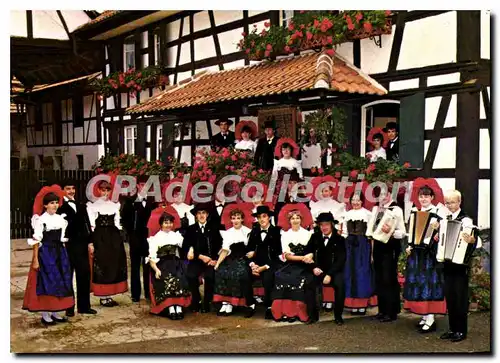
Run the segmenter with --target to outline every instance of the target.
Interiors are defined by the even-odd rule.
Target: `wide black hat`
[[[198,203],[194,205],[194,206],[190,211],[192,215],[196,216],[196,213],[199,211],[205,211],[210,214],[210,210],[211,208],[209,203]]]
[[[263,206],[258,206],[255,213],[252,214],[253,217],[258,217],[258,215],[266,213],[269,217],[274,216],[274,212],[271,210],[270,210],[269,206],[265,205],[261,205]]]
[[[322,222],[327,222],[338,223],[338,221],[334,219],[334,217],[331,212],[324,212],[319,214],[316,220],[316,224],[318,224]]]
[[[220,119],[216,121],[215,120],[215,125],[219,126],[221,122],[226,122],[228,126],[231,126],[233,123],[233,121],[229,119],[223,118],[224,119]]]

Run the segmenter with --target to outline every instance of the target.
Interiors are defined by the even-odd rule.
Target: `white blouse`
[[[222,238],[223,238],[222,249],[228,251],[228,255],[231,253],[230,246],[235,243],[244,242],[245,245],[248,245],[249,236],[251,229],[243,225],[238,229],[232,227],[225,231],[220,231]]]
[[[321,147],[319,143],[309,146],[305,145],[303,146],[302,167],[305,169],[310,169],[313,167],[317,167],[317,168],[321,167]]]
[[[43,239],[44,225],[45,223],[45,231],[56,230],[61,229],[61,242],[66,242],[69,240],[64,237],[65,233],[68,223],[64,217],[67,215],[52,214],[52,215],[46,212],[41,215],[42,216],[36,215],[33,216],[31,221],[32,227],[34,230],[33,238],[27,240],[28,244],[31,246],[38,244],[41,246],[41,240]]]
[[[356,210],[352,209],[344,213],[341,217],[341,229],[343,238],[348,236],[347,226],[347,222],[350,221],[363,221],[367,223],[369,222],[372,215],[372,213],[368,210],[364,208],[361,208]]]
[[[193,208],[195,206],[191,205],[188,205],[184,203],[177,204],[172,202],[171,206],[176,210],[178,214],[181,219],[185,217],[186,216],[189,222],[189,226],[195,223],[195,219],[194,215],[190,212]]]
[[[401,239],[407,235],[406,228],[403,215],[403,212],[401,208],[397,206],[391,207],[393,212],[396,216],[397,221],[396,222],[396,227],[393,234],[393,238],[397,239]],[[370,224],[373,226],[378,214],[379,206],[374,206],[372,210],[372,213],[369,225]],[[367,230],[367,236],[371,237],[372,230]],[[384,208],[388,208],[392,201],[383,206]]]
[[[257,144],[256,141],[248,140],[249,141],[243,140],[239,140],[241,141],[236,141],[235,149],[240,150],[248,150],[252,152],[253,153],[255,153],[256,148]]]
[[[382,146],[380,149],[371,151],[368,153],[366,154],[370,156],[370,161],[372,162],[376,162],[379,158],[383,159],[387,159],[385,150]]]
[[[277,175],[278,171],[283,168],[285,168],[291,171],[291,170],[296,169],[301,179],[303,177],[303,173],[301,163],[301,161],[299,161],[294,158],[284,159],[286,158],[282,158],[278,160],[274,159],[274,164],[272,173],[273,175]]]
[[[154,235],[148,238],[147,239],[149,246],[149,256],[145,260],[146,263],[149,263],[150,260],[156,263],[160,260],[157,257],[157,251],[162,247],[166,245],[174,245],[181,248],[183,243],[183,236],[178,232],[169,231],[171,232],[165,232],[161,230]]]
[[[96,220],[99,214],[104,215],[115,215],[114,218],[115,225],[120,231],[122,228],[120,221],[120,204],[113,202],[109,200],[105,200],[100,198],[93,202],[87,202],[87,211],[89,218],[92,230],[94,230],[95,226]]]
[[[320,213],[326,213],[331,212],[336,220],[340,220],[339,219],[346,211],[346,207],[345,203],[339,202],[331,197],[330,199],[321,199],[315,202],[311,201],[310,204],[311,213],[315,221]]]
[[[298,244],[304,245],[304,246],[308,244],[311,237],[314,231],[309,231],[301,227],[300,227],[298,231],[293,231],[290,227],[290,229],[286,231],[282,231],[281,236],[282,249],[283,253],[280,258],[285,261],[284,255],[288,253],[293,255],[290,249],[291,244],[297,245]]]

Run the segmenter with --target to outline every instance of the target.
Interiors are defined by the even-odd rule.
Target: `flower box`
[[[392,19],[387,17],[385,26],[381,28],[377,28],[373,29],[371,31],[367,31],[363,28],[360,28],[353,31],[347,35],[347,39],[352,40],[370,38],[381,35],[386,34],[391,34],[392,32]]]

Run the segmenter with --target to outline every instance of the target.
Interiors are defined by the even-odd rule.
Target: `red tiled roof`
[[[83,24],[76,28],[75,30],[80,30],[94,24],[102,22],[102,21],[112,17],[124,10],[105,10],[98,16],[94,19],[89,21],[89,22]]]
[[[323,70],[319,71],[318,59],[326,54],[310,53],[301,56],[285,58],[274,62],[263,62],[259,64],[225,71],[200,73],[176,85],[169,86],[160,94],[142,103],[129,107],[127,113],[141,114],[145,113],[190,107],[200,105],[269,95],[284,94],[292,92],[313,89],[318,77],[325,79]],[[326,87],[333,91],[363,94],[385,95],[387,91],[382,86],[340,57],[335,56],[333,66],[327,79]]]

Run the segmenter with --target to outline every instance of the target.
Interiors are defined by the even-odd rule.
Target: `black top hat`
[[[316,220],[316,224],[318,224],[322,222],[327,222],[338,223],[338,221],[334,219],[334,218],[331,212],[324,212],[319,214]]]
[[[258,217],[258,215],[266,213],[269,217],[274,216],[274,212],[269,209],[269,206],[265,205],[261,206],[258,206],[255,213],[252,214],[253,217]]]
[[[190,211],[192,215],[196,216],[196,213],[199,211],[206,211],[208,214],[210,211],[210,205],[207,203],[197,203]]]
[[[274,117],[272,120],[265,121],[264,124],[264,129],[269,128],[276,129],[278,128],[276,124]]]
[[[222,118],[224,119],[220,119],[216,121],[215,120],[215,125],[219,126],[221,122],[226,122],[228,126],[231,126],[233,123],[233,121],[228,119]]]
[[[398,123],[390,121],[392,122],[388,122],[383,130],[385,132],[386,132],[390,129],[395,129],[397,133],[398,131],[399,133],[399,128]]]

